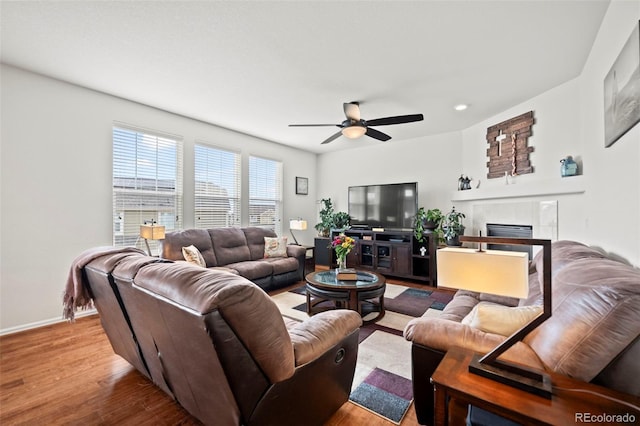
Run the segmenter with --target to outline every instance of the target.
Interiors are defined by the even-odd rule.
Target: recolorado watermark
[[[636,415],[629,413],[623,414],[619,414],[597,413],[597,414],[586,412],[575,412],[575,423],[606,423],[610,424],[614,423],[618,423],[622,424],[626,423],[633,424],[636,422]]]

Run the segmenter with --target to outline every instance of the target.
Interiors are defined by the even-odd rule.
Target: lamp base
[[[516,388],[541,396],[548,399],[552,398],[552,386],[550,376],[545,373],[536,371],[499,361],[493,361],[490,363],[480,363],[480,355],[474,355],[469,365],[470,372]]]

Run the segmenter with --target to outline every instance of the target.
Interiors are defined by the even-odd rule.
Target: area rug
[[[365,325],[360,330],[358,358],[350,398],[350,402],[358,405],[398,425],[408,410],[413,399],[411,380],[411,342],[405,340],[402,333],[406,325],[411,319],[425,315],[437,317],[452,297],[452,293],[431,289],[419,289],[388,283],[385,293],[385,316],[378,322]],[[306,297],[303,286],[291,291],[272,296],[284,316],[301,321],[309,317],[306,312]],[[372,313],[370,317],[375,317],[378,313]]]

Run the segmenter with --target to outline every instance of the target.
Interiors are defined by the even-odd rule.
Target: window
[[[140,248],[145,248],[144,242],[139,241],[140,225],[152,222],[166,227],[166,232],[182,228],[182,141],[177,137],[158,134],[126,127],[113,127],[113,245],[118,246],[131,246],[136,245]],[[157,242],[149,241],[152,252],[157,252]]]
[[[240,154],[211,147],[195,144],[195,228],[212,228],[232,226],[240,226]]]
[[[282,163],[277,161],[256,157],[250,157],[249,166],[249,226],[258,226],[274,230],[278,235],[282,234],[281,212],[282,176]]]

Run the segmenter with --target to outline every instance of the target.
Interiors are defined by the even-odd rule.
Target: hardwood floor
[[[78,318],[75,324],[61,323],[0,337],[0,425],[117,425],[199,425],[200,423],[137,371],[126,361],[114,354],[97,315]],[[371,426],[388,426],[392,423],[347,401],[326,424],[330,426],[364,425]],[[412,406],[400,426],[411,426],[418,425]],[[414,287],[411,283],[394,280],[388,281]]]

